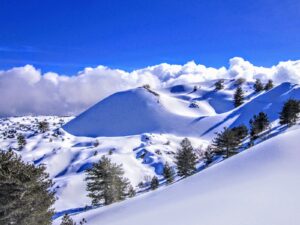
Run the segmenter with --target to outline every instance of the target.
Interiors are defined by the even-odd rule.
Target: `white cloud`
[[[275,83],[279,83],[287,81],[295,83],[300,83],[300,60],[281,62],[277,65],[268,68],[255,66],[249,62],[239,57],[236,57],[229,60],[229,67],[213,68],[198,64],[193,61],[187,63],[183,65],[171,65],[165,63],[148,67],[130,72],[101,66],[94,68],[86,68],[76,75],[70,76],[66,76],[51,72],[43,74],[37,69],[30,65],[14,68],[4,71],[0,71],[0,115],[4,116],[11,115],[46,114],[65,115],[76,114],[84,110],[93,104],[113,93],[146,84],[156,87],[180,84],[194,82],[200,82],[214,79],[243,77],[250,81],[259,78],[264,80],[273,79]]]

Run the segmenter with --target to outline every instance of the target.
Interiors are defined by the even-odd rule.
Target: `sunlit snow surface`
[[[197,225],[201,224],[212,225],[264,225],[268,224],[277,225],[287,224],[292,225],[300,224],[299,210],[300,206],[300,154],[299,150],[300,140],[300,130],[298,125],[295,129],[270,139],[231,158],[213,166],[195,175],[175,184],[123,202],[114,204],[110,206],[88,211],[74,216],[78,221],[83,217],[87,219],[89,225],[128,225],[137,224],[150,225],[154,224],[171,225]]]
[[[86,197],[84,171],[104,155],[110,157],[112,161],[123,165],[125,175],[140,192],[146,189],[136,187],[141,182],[147,182],[154,174],[162,180],[162,165],[167,162],[174,166],[174,156],[183,137],[189,137],[194,147],[202,150],[223,127],[230,127],[242,124],[248,125],[250,118],[261,111],[266,112],[271,122],[271,128],[267,133],[263,142],[221,163],[215,164],[193,176],[168,187],[162,186],[157,191],[139,194],[135,198],[109,206],[80,213],[75,217],[78,221],[84,216],[88,221],[88,225],[108,224],[167,224],[190,225],[207,224],[216,225],[220,224],[229,225],[265,225],[300,224],[297,214],[299,208],[299,171],[300,163],[298,151],[300,130],[297,125],[288,131],[278,125],[278,115],[284,102],[290,98],[300,99],[300,89],[298,85],[284,83],[267,92],[253,93],[252,83],[243,83],[246,99],[244,104],[235,110],[232,101],[235,88],[234,81],[225,81],[225,89],[216,93],[212,82],[170,87],[158,90],[151,90],[140,88],[114,94],[95,105],[77,117],[24,117],[0,119],[0,149],[17,148],[16,138],[5,138],[2,133],[13,128],[27,137],[27,146],[21,151],[17,151],[25,161],[46,165],[47,169],[54,181],[57,199],[55,206],[56,212],[69,211],[79,211],[86,206],[91,204],[91,200]],[[37,121],[48,120],[51,130],[43,134],[37,133]],[[199,170],[203,169],[201,161],[198,166]],[[59,225],[59,218],[54,222]],[[59,135],[52,135],[58,131]]]

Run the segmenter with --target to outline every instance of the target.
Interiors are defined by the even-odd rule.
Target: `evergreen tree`
[[[174,172],[172,168],[172,166],[171,168],[167,162],[164,166],[163,173],[164,177],[166,180],[167,184],[169,184],[173,182],[174,180]]]
[[[243,140],[248,134],[248,129],[245,125],[241,125],[236,127],[235,127],[231,129],[234,133],[239,140]]]
[[[193,148],[189,139],[185,138],[181,143],[181,149],[179,149],[175,157],[176,159],[176,161],[178,173],[179,176],[183,176],[186,177],[192,175],[195,171],[196,170],[195,166],[197,161],[197,157],[193,150]]]
[[[152,190],[153,190],[157,189],[159,185],[159,181],[157,177],[156,176],[152,176],[154,177],[152,178],[150,186]]]
[[[77,223],[73,221],[73,219],[67,214],[66,213],[63,217],[60,225],[77,225]],[[79,225],[82,225],[88,222],[86,220],[84,217],[79,223]]]
[[[221,132],[218,132],[212,142],[212,146],[216,154],[224,155],[225,157],[229,157],[237,153],[239,147],[240,147],[242,140],[238,137],[237,137],[235,132],[228,128],[223,128],[225,129]]]
[[[219,80],[214,84],[215,86],[215,90],[222,90],[224,87],[224,81],[225,80],[221,79]]]
[[[286,125],[291,126],[295,124],[299,118],[300,108],[300,101],[298,100],[293,99],[289,99],[284,105],[281,112],[280,113],[280,124],[283,125],[288,124]]]
[[[204,157],[203,158],[206,165],[210,164],[213,160],[214,154],[213,148],[210,146],[208,146],[204,153]]]
[[[250,134],[252,138],[252,139],[256,139],[258,136],[258,134],[266,130],[270,125],[270,123],[267,114],[263,113],[265,112],[260,112],[258,115],[254,115],[253,119],[250,120],[250,125],[251,129]]]
[[[63,217],[60,225],[76,225],[76,224],[71,217],[67,214],[66,213]]]
[[[21,158],[11,151],[4,152],[0,150],[0,224],[7,225],[13,224],[18,225],[27,225],[31,224],[48,225],[52,224],[53,209],[51,207],[55,200],[54,193],[47,191],[53,187],[53,184],[45,170],[44,166],[35,167],[34,165],[28,163],[24,163]]]
[[[38,128],[41,133],[44,133],[48,131],[49,129],[49,123],[46,121],[42,121],[38,123]]]
[[[25,137],[21,134],[19,134],[17,138],[19,150],[22,150],[27,143]]]
[[[234,97],[234,106],[237,107],[243,104],[244,102],[244,93],[241,87],[238,87],[235,92]]]
[[[273,88],[274,87],[273,82],[271,79],[269,80],[268,81],[266,85],[265,84],[264,90],[268,91],[269,90]]]
[[[129,185],[128,190],[128,197],[130,197],[130,198],[135,196],[136,194],[136,192],[132,185]]]
[[[243,78],[238,78],[237,80],[236,78],[235,84],[234,82],[235,86],[240,86],[247,81]]]
[[[264,87],[260,79],[256,79],[256,81],[254,85],[255,92],[260,92],[265,89],[264,88]]]
[[[121,166],[111,162],[112,161],[103,155],[99,162],[94,164],[92,168],[87,170],[87,178],[86,176],[87,185],[88,197],[92,198],[92,204],[96,205],[102,202],[106,205],[110,204],[117,201],[124,200],[127,195],[128,195],[129,183],[128,179],[123,178],[124,172]]]

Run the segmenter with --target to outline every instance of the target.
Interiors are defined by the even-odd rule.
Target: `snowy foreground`
[[[90,225],[131,225],[136,224],[151,225],[156,224],[171,225],[199,225],[203,224],[208,225],[281,225],[285,224],[292,225],[300,225],[299,213],[300,205],[300,154],[299,150],[300,142],[300,127],[294,129],[264,142],[235,156],[171,186],[119,203],[103,208],[93,210],[73,216],[78,220],[85,217]]]
[[[24,160],[39,165],[43,163],[54,182],[57,200],[54,206],[57,213],[55,218],[67,212],[78,222],[84,217],[88,221],[87,225],[133,225],[137,224],[188,225],[299,225],[300,191],[300,129],[299,125],[286,129],[278,124],[278,115],[285,101],[291,98],[300,99],[300,85],[283,83],[268,91],[263,91],[257,94],[253,92],[253,83],[247,82],[242,85],[245,95],[245,103],[236,109],[233,105],[233,94],[236,88],[235,80],[226,80],[224,90],[214,91],[214,81],[187,85],[179,85],[158,90],[139,88],[114,94],[93,106],[75,118],[50,116],[4,118],[0,119],[0,150],[6,150],[11,148],[21,155]],[[226,127],[232,127],[243,124],[249,127],[249,120],[261,111],[266,112],[272,125],[257,142],[255,146],[221,162],[216,161],[208,168],[203,170],[203,162],[201,158],[197,167],[200,172],[184,180],[177,180],[173,185],[165,186],[162,174],[163,165],[167,162],[174,167],[174,157],[183,138],[188,137],[200,156],[217,132]],[[125,175],[138,192],[137,196],[120,203],[85,211],[84,208],[91,205],[91,200],[87,196],[85,179],[85,170],[104,155],[114,162],[123,166]],[[145,185],[155,175],[160,179],[161,185],[156,191],[146,192],[148,187],[139,185],[142,181]],[[23,150],[17,151],[17,134],[24,134],[27,143]],[[39,121],[47,121],[50,126],[49,132],[39,133],[37,125]],[[60,217],[54,220],[55,225],[60,224]]]

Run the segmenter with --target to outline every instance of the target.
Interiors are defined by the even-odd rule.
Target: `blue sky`
[[[87,66],[106,65],[110,67],[131,70],[164,62],[182,64],[191,60],[210,66],[219,67],[228,65],[228,59],[235,56],[240,56],[257,65],[269,66],[284,60],[293,60],[300,59],[300,0],[258,0],[254,1],[230,0],[209,0],[205,1],[187,0],[176,1],[164,0],[100,0],[96,1],[62,0],[29,0],[25,1],[9,0],[0,0],[0,69],[6,69],[27,64],[31,64],[45,71],[53,71],[65,74],[73,74]]]

